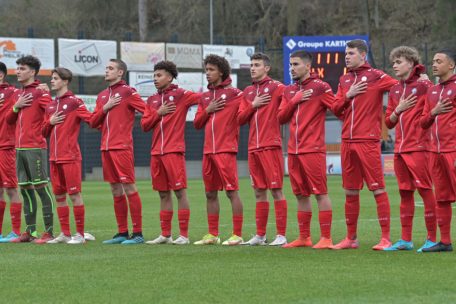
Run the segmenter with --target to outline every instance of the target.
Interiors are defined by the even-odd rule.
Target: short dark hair
[[[27,55],[20,58],[16,61],[16,64],[21,65],[26,65],[32,69],[35,70],[35,75],[38,75],[41,65],[41,63],[39,59],[38,58],[31,55]]]
[[[0,72],[4,74],[6,77],[7,73],[7,69],[6,65],[2,62],[0,62]]]
[[[62,80],[67,80],[69,84],[72,80],[72,73],[69,69],[61,67],[58,67],[54,69],[53,68],[52,73],[56,73]]]
[[[122,78],[126,77],[127,69],[128,71],[127,64],[125,62],[119,59],[110,59],[110,62],[113,62],[117,64],[118,69],[122,70],[123,72]]]
[[[223,81],[227,79],[230,75],[231,69],[229,64],[227,60],[223,57],[214,54],[210,54],[205,57],[204,62],[204,67],[208,64],[216,65],[222,74],[222,79]]]
[[[176,79],[178,75],[178,71],[176,66],[174,62],[165,60],[157,63],[154,67],[154,72],[158,70],[164,70],[168,72],[174,79]]]
[[[368,46],[365,40],[359,39],[354,39],[356,40],[352,40],[346,43],[346,46],[350,48],[355,48],[359,50],[357,51],[368,53]]]
[[[290,58],[301,58],[302,60],[306,60],[312,62],[313,57],[311,53],[304,50],[300,50],[293,52],[290,56]]]
[[[418,52],[416,48],[405,46],[401,46],[394,48],[391,52],[389,58],[392,63],[396,58],[398,58],[403,57],[414,64],[414,66],[419,64],[420,62],[420,57]]]
[[[266,54],[259,52],[254,54],[249,58],[252,60],[262,60],[265,66],[271,66],[270,59]]]
[[[437,53],[444,54],[454,63],[456,63],[456,52],[452,49],[442,49],[436,52]]]

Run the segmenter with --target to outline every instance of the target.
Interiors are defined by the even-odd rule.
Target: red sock
[[[219,232],[218,230],[219,226],[219,214],[209,214],[207,215],[208,219],[209,233],[215,236],[218,236]]]
[[[76,226],[76,230],[79,234],[84,235],[85,215],[85,207],[84,205],[81,205],[77,206],[73,206],[73,210]]]
[[[4,212],[6,207],[6,202],[4,201],[0,201],[0,234],[2,233],[2,229],[4,216]]]
[[[441,238],[441,242],[445,244],[450,244],[451,242],[451,234],[450,236],[451,228],[451,223],[452,213],[451,202],[437,202],[436,208],[437,222],[440,229]]]
[[[381,229],[382,233],[381,237],[389,240],[390,238],[390,205],[387,193],[385,192],[375,196],[375,198],[377,205],[377,209],[378,219]]]
[[[312,215],[312,212],[304,211],[298,211],[297,213],[297,217],[299,229],[299,237],[300,239],[304,239],[310,237],[310,227]]]
[[[319,220],[321,233],[321,237],[323,238],[330,239],[331,237],[332,214],[332,210],[327,210],[323,211],[319,211]]]
[[[277,234],[285,236],[286,235],[287,221],[287,201],[285,200],[274,201],[275,209]]]
[[[431,189],[423,189],[417,188],[423,200],[424,206],[424,217],[428,235],[427,236],[428,239],[436,243],[437,224],[436,217],[436,203],[434,194]]]
[[[347,238],[352,239],[352,240],[357,238],[357,226],[360,209],[360,200],[359,195],[346,195],[345,210],[345,214],[347,229]]]
[[[269,202],[257,202],[256,205],[256,227],[257,231],[256,234],[260,236],[265,236],[266,234],[266,230],[269,212]]]
[[[188,231],[190,214],[190,210],[188,209],[182,209],[178,210],[178,217],[180,233],[181,236],[188,238]]]
[[[61,228],[61,232],[67,236],[71,236],[69,220],[69,215],[70,211],[68,206],[60,206],[62,207],[57,207],[57,213],[58,215]]]
[[[161,227],[162,233],[161,231],[162,236],[169,237],[171,236],[171,223],[173,215],[173,210],[161,210],[160,213],[160,221]]]
[[[125,195],[120,195],[122,196],[118,196],[114,197],[114,209],[119,233],[128,233],[128,209],[127,200]]]
[[[401,199],[400,208],[400,218],[402,229],[402,234],[401,239],[410,242],[412,239],[412,231],[414,214],[415,210],[414,193],[413,191],[403,190],[399,190]]]
[[[142,205],[140,197],[138,192],[135,192],[135,193],[128,195],[128,200],[129,204],[130,214],[132,222],[133,229],[133,233],[141,233],[142,231]]]
[[[22,203],[20,202],[11,202],[10,207],[10,214],[11,218],[12,230],[13,232],[19,235],[20,233],[21,225],[21,221]]]
[[[241,237],[242,237],[243,216],[243,214],[240,214],[234,215],[234,213],[232,217],[233,229],[233,234],[238,236]]]

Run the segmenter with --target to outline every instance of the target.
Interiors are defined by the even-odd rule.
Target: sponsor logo
[[[93,43],[79,50],[74,56],[74,62],[81,66],[85,71],[88,71],[94,68],[99,65],[101,65],[101,59],[97,48],[95,44]]]
[[[4,57],[7,58],[13,59],[17,59],[26,55],[28,54],[26,54],[21,52],[16,49],[16,44],[11,40],[8,40],[4,41],[0,41],[0,58]]]
[[[286,44],[287,47],[291,50],[296,46],[296,42],[292,39],[289,39]]]

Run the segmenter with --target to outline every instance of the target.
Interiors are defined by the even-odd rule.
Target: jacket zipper
[[[355,98],[357,97],[353,97],[351,105],[352,110],[351,117],[350,135],[350,139],[353,139],[353,132],[354,118],[355,104],[354,106]],[[356,82],[357,78],[357,74],[358,73],[354,72],[355,76],[354,85]]]
[[[403,114],[399,115],[399,119],[401,131],[401,138],[402,136],[401,143],[399,149],[399,153],[401,153],[403,144],[405,139],[404,131],[403,126],[402,118]],[[406,83],[404,81],[403,93],[401,97],[401,98],[405,96],[406,87]]]

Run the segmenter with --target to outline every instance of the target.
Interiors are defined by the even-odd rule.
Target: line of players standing
[[[102,131],[101,148],[104,179],[111,185],[118,232],[104,244],[144,244],[142,229],[142,203],[135,184],[132,131],[136,111],[143,113],[141,128],[145,131],[152,130],[151,171],[153,189],[159,192],[161,234],[147,244],[190,244],[188,233],[190,211],[186,188],[184,129],[188,107],[199,105],[194,121],[195,128],[204,129],[205,135],[202,170],[207,202],[208,233],[196,245],[220,244],[218,192],[224,190],[231,203],[233,228],[231,236],[222,245],[271,245],[285,248],[310,247],[317,249],[358,249],[357,227],[360,205],[359,192],[365,183],[375,198],[381,233],[380,241],[372,249],[391,251],[413,249],[412,228],[414,213],[414,190],[418,191],[424,202],[427,237],[419,252],[452,251],[450,232],[452,212],[451,205],[456,199],[456,136],[453,131],[456,121],[455,103],[456,99],[455,52],[441,49],[433,58],[433,74],[440,79],[434,87],[425,75],[416,50],[405,46],[394,48],[390,56],[398,81],[379,70],[373,68],[366,62],[367,46],[363,39],[347,42],[345,59],[348,73],[341,76],[337,94],[333,95],[331,88],[311,72],[312,55],[305,51],[297,51],[290,56],[290,68],[295,84],[286,86],[268,76],[271,66],[268,56],[257,52],[251,58],[252,83],[243,92],[231,86],[230,66],[222,56],[210,55],[203,59],[209,90],[201,94],[184,90],[171,82],[179,75],[175,64],[164,60],[154,66],[154,83],[158,90],[145,104],[137,93],[122,80],[128,68],[121,60],[113,59],[107,64],[105,79],[110,86],[98,95],[95,111],[90,113],[81,100],[67,89],[73,74],[66,68],[55,68],[52,73],[51,86],[57,97],[52,101],[47,88],[34,79],[40,68],[40,61],[31,55],[18,59],[17,77],[23,88],[17,89],[5,83],[6,67],[0,63],[0,133],[0,176],[1,182],[0,219],[2,223],[6,204],[3,198],[4,191],[9,197],[13,232],[1,238],[0,242],[18,242],[83,244],[94,237],[84,231],[85,210],[81,194],[81,156],[77,142],[81,120]],[[334,246],[331,237],[332,209],[326,183],[325,115],[328,109],[343,121],[341,153],[347,236]],[[380,148],[382,109],[382,97],[385,92],[390,92],[385,122],[388,128],[396,128],[394,164],[401,197],[400,212],[402,231],[401,239],[393,244],[390,239],[390,205],[383,177]],[[248,164],[256,200],[256,234],[248,242],[242,239],[243,205],[239,196],[236,157],[238,147],[239,125],[249,124]],[[280,124],[290,124],[290,139],[288,145],[288,164],[291,186],[297,201],[298,239],[288,243],[286,238],[287,218],[287,202],[282,191],[284,170]],[[48,188],[46,137],[50,139],[50,173],[61,231],[56,238],[53,233],[53,199]],[[320,240],[313,246],[310,232],[312,193],[316,199],[319,208]],[[273,197],[277,232],[275,239],[267,244],[266,233],[269,212],[268,189]],[[171,230],[173,212],[172,191],[178,200],[179,236],[173,240]],[[36,229],[37,202],[35,192],[42,201],[45,231],[39,238]],[[71,236],[67,194],[72,201],[77,233]],[[17,189],[19,183],[27,229],[21,234],[21,204]],[[128,229],[128,212],[132,222],[132,235]],[[437,242],[437,223],[440,229],[441,242]]]

